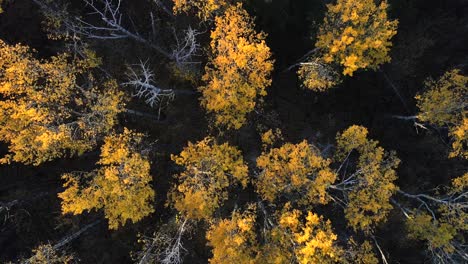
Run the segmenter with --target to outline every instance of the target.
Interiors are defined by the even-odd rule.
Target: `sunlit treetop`
[[[270,230],[270,232],[266,239],[266,243],[262,253],[264,263],[283,263],[288,262],[292,259],[301,264],[324,263],[336,263],[343,259],[343,251],[336,243],[338,238],[332,229],[331,222],[312,212],[303,213],[298,210],[292,208],[287,203],[282,211],[280,212],[277,220],[278,224]]]
[[[455,69],[447,72],[437,80],[429,79],[425,82],[426,90],[425,92],[416,96],[417,101],[417,105],[420,110],[418,117],[421,121],[433,123],[440,126],[447,124],[458,124],[463,116],[466,115],[466,101],[468,98],[468,77],[461,74],[460,70]]]
[[[209,263],[217,263],[221,264],[228,263],[237,263],[244,264],[262,263],[258,261],[258,253],[259,247],[256,235],[255,224],[256,226],[256,217],[255,206],[252,205],[242,213],[234,211],[230,219],[225,219],[212,223],[207,233],[206,237],[208,241],[208,245],[212,248],[212,252],[213,256],[209,259]]]
[[[148,152],[143,141],[144,135],[125,129],[123,133],[106,137],[105,142],[101,149],[101,156],[98,162],[99,168],[89,173],[71,173],[63,175],[65,191],[58,195],[62,200],[62,213],[80,214],[84,211],[103,209],[105,216],[109,221],[109,229],[117,229],[129,220],[135,223],[154,211],[152,203],[155,195],[154,191],[150,184],[152,180],[150,173],[150,163],[147,156]]]
[[[9,146],[9,154],[1,160],[2,164],[13,161],[37,165],[44,162],[65,156],[79,155],[94,148],[99,140],[109,132],[116,122],[117,114],[123,110],[123,93],[118,91],[116,81],[108,81],[99,86],[90,71],[99,64],[99,59],[90,51],[83,53],[90,55],[83,59],[72,58],[68,55],[64,54],[53,57],[47,60],[38,60],[34,58],[29,48],[21,45],[11,46],[0,40],[0,140],[6,142]]]
[[[256,184],[257,191],[263,199],[273,202],[282,197],[291,200],[297,199],[302,203],[312,204],[317,203],[327,204],[329,198],[326,190],[336,179],[336,174],[328,167],[331,161],[321,157],[319,151],[305,140],[303,142],[296,144],[287,143],[279,148],[273,148],[268,151],[263,153],[257,160],[257,167],[261,169]]]
[[[197,16],[202,20],[205,21],[213,17],[218,14],[229,5],[230,0],[173,0],[174,3],[173,10],[176,15],[183,12],[187,13],[193,10],[195,11]]]
[[[215,117],[215,124],[230,129],[239,129],[246,121],[246,115],[253,111],[258,97],[266,95],[266,87],[271,84],[270,75],[273,69],[273,62],[270,58],[271,54],[269,47],[265,44],[265,34],[255,32],[253,20],[245,10],[239,5],[229,7],[223,15],[215,18],[215,28],[211,33],[211,43],[212,55],[205,69],[205,74],[203,78],[207,85],[200,87],[202,94],[201,104],[209,113],[213,113]]]
[[[374,0],[337,0],[335,4],[327,4],[328,9],[323,23],[320,28],[317,38],[316,47],[320,49],[323,54],[323,60],[327,63],[339,64],[344,68],[342,74],[352,76],[355,71],[359,69],[377,69],[380,64],[390,61],[389,52],[391,45],[390,39],[396,34],[397,20],[388,20],[387,13],[388,4],[385,0],[376,5]]]
[[[420,121],[431,123],[440,126],[449,126],[449,134],[452,136],[452,150],[450,157],[460,156],[468,160],[468,151],[466,147],[468,143],[468,113],[467,109],[468,93],[468,77],[463,75],[459,70],[455,69],[447,72],[437,80],[429,79],[425,82],[426,90],[425,92],[416,96],[417,104],[419,112],[417,116]]]
[[[337,189],[342,189],[346,196],[347,204],[345,210],[345,215],[349,225],[355,230],[360,230],[366,232],[371,232],[376,225],[386,220],[388,214],[393,207],[390,203],[390,198],[399,188],[393,183],[397,178],[395,169],[398,167],[400,161],[393,152],[386,152],[383,148],[378,146],[378,142],[367,138],[368,132],[366,128],[354,125],[349,128],[337,136],[337,159],[344,162],[355,150],[358,155],[355,172],[349,176],[345,177],[342,182],[336,185]]]
[[[291,208],[290,204],[286,204],[284,208],[266,222],[270,223],[260,233],[257,227],[261,223],[256,215],[256,206],[250,205],[242,214],[235,210],[230,219],[219,220],[212,223],[207,233],[208,244],[213,248],[210,263],[247,263],[251,264],[258,263],[298,263],[302,264],[323,263],[337,263],[342,260],[344,251],[337,245],[337,236],[332,229],[331,222],[312,212],[303,213],[298,210]]]
[[[171,201],[176,209],[189,219],[201,220],[202,219],[210,219],[215,211],[219,208],[228,197],[228,188],[239,184],[243,187],[246,187],[248,180],[248,167],[244,162],[240,151],[235,147],[231,146],[227,143],[217,144],[213,138],[208,137],[194,144],[189,142],[187,147],[178,155],[174,155],[170,158],[177,164],[183,167],[183,171],[175,176],[178,182],[169,195]]]

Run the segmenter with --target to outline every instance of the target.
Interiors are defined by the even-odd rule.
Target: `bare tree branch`
[[[163,106],[165,106],[175,98],[175,92],[171,89],[162,89],[154,85],[154,74],[149,68],[146,62],[140,62],[135,68],[129,67],[129,71],[127,75],[128,81],[122,84],[128,86],[132,86],[135,91],[133,97],[144,99],[147,104],[152,107],[158,107],[160,112]]]

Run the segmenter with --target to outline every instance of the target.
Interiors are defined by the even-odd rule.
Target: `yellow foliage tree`
[[[461,74],[459,70],[455,69],[447,72],[437,80],[428,79],[425,83],[427,90],[423,93],[416,96],[417,104],[419,110],[418,119],[424,122],[432,123],[438,126],[449,126],[449,133],[453,138],[451,157],[459,156],[468,160],[468,151],[466,147],[468,144],[468,111],[466,110],[468,97],[468,77]]]
[[[61,252],[55,249],[52,245],[48,244],[44,244],[38,246],[32,250],[33,256],[28,259],[20,261],[20,263],[44,264],[64,264],[75,263],[73,255],[66,254],[65,252]]]
[[[316,91],[324,91],[337,85],[341,82],[341,77],[339,73],[331,66],[325,62],[324,62],[322,58],[311,56],[307,62],[301,63],[299,69],[297,73],[303,84],[307,88]]]
[[[174,4],[173,9],[173,13],[178,14],[183,12],[187,13],[193,9],[195,9],[197,15],[201,20],[205,21],[210,19],[228,6],[230,1],[228,0],[173,0]]]
[[[389,52],[391,45],[390,39],[395,35],[398,22],[395,20],[389,20],[387,16],[387,1],[380,1],[380,5],[376,5],[374,0],[337,0],[336,4],[327,4],[328,9],[323,22],[320,27],[315,45],[316,48],[304,63],[300,63],[298,74],[305,87],[317,91],[324,91],[340,83],[341,79],[339,73],[335,70],[335,65],[339,65],[343,67],[343,75],[353,76],[354,72],[359,69],[371,69],[375,70],[382,64],[390,61]]]
[[[179,184],[173,188],[170,194],[170,198],[175,208],[189,219],[210,219],[214,213],[228,197],[228,187],[239,183],[245,188],[248,181],[248,168],[244,162],[240,151],[226,143],[222,144],[215,143],[213,138],[208,137],[194,144],[189,143],[179,155],[173,155],[172,159],[176,164],[184,167],[184,171],[175,176]]]
[[[304,140],[300,143],[296,144],[287,143],[279,148],[273,148],[268,151],[263,153],[257,160],[257,167],[262,170],[259,175],[256,184],[257,192],[261,195],[263,199],[273,202],[281,196],[285,196],[291,200],[295,196],[300,199],[302,203],[319,203],[324,204],[328,202],[329,197],[327,193],[327,188],[336,181],[336,175],[329,167],[331,161],[320,156],[319,150]]]
[[[262,253],[264,262],[262,263],[284,263],[289,262],[293,259],[298,263],[302,264],[323,263],[336,263],[343,259],[343,251],[340,247],[336,245],[337,235],[333,232],[330,221],[310,211],[303,215],[299,210],[291,209],[290,204],[286,204],[278,218],[278,225],[272,228],[265,247]]]
[[[273,146],[277,143],[283,140],[284,140],[282,133],[282,131],[278,128],[274,130],[270,129],[260,135],[262,144],[262,147],[265,149]]]
[[[246,211],[242,213],[236,211],[232,213],[231,219],[224,219],[211,224],[206,236],[209,246],[213,248],[212,251],[213,256],[209,259],[209,263],[220,263],[218,264],[231,263],[247,264],[259,263],[258,258],[258,253],[259,247],[256,236],[255,227],[256,221],[255,206],[250,205]]]
[[[376,5],[374,0],[338,0],[335,5],[331,4],[327,5],[328,10],[323,23],[320,28],[317,38],[316,47],[323,50],[323,60],[327,63],[335,63],[344,66],[343,74],[352,76],[355,71],[359,69],[376,69],[379,65],[389,61],[390,57],[388,55],[391,44],[390,39],[395,35],[398,22],[395,20],[389,20],[387,16],[387,1],[380,1],[380,5]]]
[[[456,234],[456,229],[448,223],[440,222],[432,218],[429,214],[425,213],[417,213],[409,219],[408,218],[407,225],[409,234],[407,235],[411,238],[416,239],[426,240],[430,249],[433,250],[438,248],[442,248],[446,251],[453,252],[454,248],[451,246],[450,242]]]
[[[65,54],[59,55],[48,60],[41,61],[34,58],[29,48],[21,45],[11,46],[0,40],[0,140],[9,144],[10,154],[0,160],[1,164],[13,161],[37,165],[50,160],[68,155],[79,155],[94,148],[98,139],[110,132],[116,121],[116,117],[123,109],[123,93],[119,92],[115,81],[108,81],[100,88],[89,71],[98,65],[99,61],[92,52],[88,52],[88,57],[84,59],[71,58]]]
[[[278,264],[287,263],[309,264],[314,263],[336,263],[343,260],[344,251],[336,244],[337,236],[333,232],[330,221],[311,212],[304,214],[294,208],[293,210],[288,202],[276,216],[274,222],[270,218],[266,219],[270,226],[262,231],[264,238],[257,237],[260,233],[256,232],[256,206],[250,204],[247,210],[241,214],[235,210],[230,219],[213,222],[207,234],[208,243],[213,249],[213,256],[209,263],[274,263]]]
[[[453,179],[451,185],[445,188],[446,192],[445,194],[438,193],[437,197],[426,194],[419,194],[413,195],[400,191],[403,195],[419,204],[418,208],[412,210],[404,209],[407,221],[408,236],[413,239],[425,241],[429,252],[431,252],[431,256],[441,263],[462,263],[468,261],[468,257],[464,251],[464,235],[468,230],[468,214],[466,208],[468,193],[468,172],[461,176]]]
[[[116,229],[130,220],[134,223],[140,220],[154,211],[152,204],[155,194],[150,184],[152,178],[150,174],[150,163],[146,155],[147,151],[144,146],[143,138],[143,134],[133,132],[125,128],[124,133],[106,137],[105,142],[101,149],[101,157],[98,163],[99,168],[89,173],[73,173],[65,174],[62,178],[67,182],[63,185],[67,189],[58,195],[62,200],[62,213],[80,214],[86,210],[99,209],[103,208],[106,217],[109,221],[109,229]],[[83,180],[90,180],[86,184],[86,186],[82,186]]]
[[[269,76],[273,68],[273,62],[270,58],[271,54],[269,47],[265,44],[265,33],[255,33],[253,20],[245,10],[238,4],[227,9],[224,15],[215,19],[215,28],[211,33],[211,42],[212,56],[208,64],[205,68],[206,73],[202,78],[207,84],[199,88],[202,93],[201,105],[209,112],[215,114],[215,124],[229,128],[239,129],[246,121],[246,115],[255,109],[257,96],[266,96],[265,88],[272,82]]]
[[[365,232],[371,232],[373,227],[377,224],[386,220],[388,214],[392,207],[390,203],[390,198],[399,188],[393,183],[397,178],[395,170],[398,166],[400,161],[393,152],[388,153],[383,148],[378,146],[378,142],[367,138],[368,131],[365,127],[353,125],[342,133],[337,135],[337,158],[342,160],[344,158],[348,159],[352,151],[356,150],[359,156],[356,166],[356,171],[342,180],[339,184],[332,187],[336,189],[342,190],[347,198],[347,202],[345,211],[345,215],[349,225],[355,230],[361,230]]]

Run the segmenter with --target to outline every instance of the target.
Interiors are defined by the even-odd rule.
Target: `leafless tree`
[[[186,251],[182,243],[182,237],[186,230],[186,226],[188,219],[184,219],[180,225],[180,226],[175,236],[172,240],[169,247],[168,247],[164,250],[163,257],[161,261],[162,264],[177,264],[182,263],[183,253],[185,251]]]
[[[199,55],[200,45],[197,41],[196,37],[202,33],[189,27],[188,29],[183,31],[182,37],[179,37],[175,29],[173,29],[173,33],[175,40],[175,45],[172,51],[172,55],[173,60],[179,67],[183,67],[188,65],[199,64],[199,62],[192,60],[195,56]]]
[[[74,41],[84,39],[110,40],[121,39],[131,39],[148,47],[154,50],[167,59],[174,62],[178,68],[185,70],[190,66],[200,63],[192,59],[198,55],[200,50],[200,46],[196,39],[200,32],[190,27],[181,31],[172,26],[172,34],[162,35],[158,26],[158,17],[151,11],[147,14],[142,14],[148,16],[151,28],[150,32],[146,32],[142,33],[138,30],[131,17],[124,17],[122,10],[122,0],[82,0],[85,5],[92,11],[84,17],[73,16],[68,13],[66,4],[62,5],[44,0],[33,0],[47,16],[60,20],[62,26],[60,30],[62,35],[66,35]],[[154,3],[165,13],[172,18],[172,13],[163,4],[160,0],[154,0]],[[170,39],[174,44],[167,47],[161,44],[163,37]],[[100,23],[86,17],[97,17]]]
[[[141,62],[133,67],[129,67],[129,70],[127,75],[128,81],[122,84],[126,86],[131,86],[136,91],[132,96],[139,98],[144,99],[147,104],[152,107],[157,107],[159,114],[163,107],[167,106],[167,104],[175,98],[175,92],[171,89],[163,89],[158,87],[154,85],[155,81],[154,77],[155,77],[154,73],[149,69],[147,62]]]
[[[168,264],[178,264],[182,263],[184,253],[186,250],[183,245],[182,240],[183,236],[190,229],[190,224],[188,219],[184,218],[167,225],[163,226],[150,237],[145,236],[142,238],[143,246],[143,251],[135,253],[136,263],[141,264],[157,263]]]
[[[148,38],[144,38],[136,29],[132,30],[129,29],[123,25],[123,15],[121,11],[121,0],[116,0],[114,5],[113,0],[82,0],[92,11],[89,15],[95,15],[99,17],[102,22],[102,25],[97,25],[86,21],[79,17],[75,17],[76,24],[72,29],[79,35],[93,39],[100,39],[104,40],[109,39],[120,39],[129,38],[146,45],[157,51],[165,57],[170,59],[171,54],[160,46],[148,40]],[[150,12],[151,22],[154,26],[154,16]]]

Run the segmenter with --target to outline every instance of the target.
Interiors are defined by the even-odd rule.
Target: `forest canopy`
[[[334,263],[388,264],[393,263],[468,263],[468,81],[467,18],[468,6],[464,0],[254,0],[0,0],[0,219],[0,263],[221,263],[295,263],[299,264]]]

